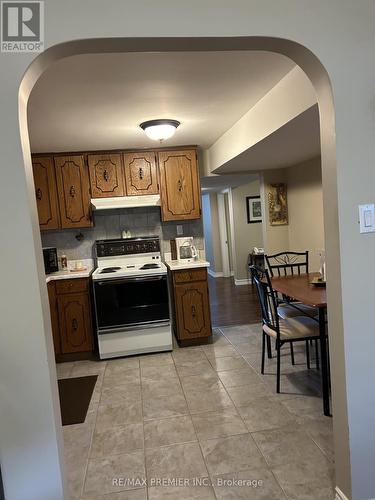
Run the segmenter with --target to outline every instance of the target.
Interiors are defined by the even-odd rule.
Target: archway
[[[341,286],[340,274],[337,199],[332,199],[332,192],[337,192],[336,169],[334,112],[330,81],[327,72],[315,55],[303,46],[289,40],[266,37],[242,37],[240,38],[162,38],[96,39],[65,43],[52,47],[37,57],[28,69],[21,83],[19,97],[19,108],[20,130],[30,202],[33,218],[34,236],[38,233],[38,226],[33,198],[33,182],[31,172],[30,149],[27,125],[27,102],[32,89],[38,79],[49,66],[60,59],[80,54],[120,52],[141,52],[158,51],[163,52],[204,51],[257,50],[275,52],[291,58],[307,75],[316,91],[320,117],[322,171],[323,177],[324,217],[325,225],[328,278],[328,300],[330,304],[329,319],[334,425],[335,435],[341,437],[335,443],[337,475],[337,483],[342,490],[350,491],[349,469],[349,447],[347,426],[346,395],[345,384],[341,383],[345,376],[344,351],[342,333]],[[35,236],[34,241],[36,255],[40,255],[40,240]],[[45,326],[50,329],[46,306],[44,313]],[[50,370],[53,363],[51,348],[49,354]],[[43,301],[47,300],[45,290],[41,290]],[[52,386],[52,392],[56,401],[56,387]],[[58,408],[55,404],[55,413]]]

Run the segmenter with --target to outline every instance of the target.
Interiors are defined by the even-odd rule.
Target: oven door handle
[[[136,282],[160,281],[166,278],[166,276],[164,275],[157,275],[155,276],[142,277],[126,278],[120,278],[112,280],[95,281],[97,282],[94,282],[100,286],[115,284],[129,283]]]

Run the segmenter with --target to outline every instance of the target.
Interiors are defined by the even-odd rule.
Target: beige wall
[[[254,246],[259,247],[263,247],[262,223],[257,223],[247,224],[246,196],[256,196],[260,194],[260,184],[259,180],[255,180],[245,185],[241,186],[232,189],[233,216],[234,224],[234,243],[235,261],[234,276],[235,280],[243,280],[248,278],[248,270],[247,266],[248,256]]]
[[[310,271],[319,271],[319,260],[318,251],[324,248],[323,205],[321,166],[320,158],[316,158],[306,162],[284,169],[264,171],[262,175],[262,197],[264,201],[264,211],[266,215],[263,226],[263,233],[266,252],[271,254],[285,250],[298,251],[309,250]],[[282,226],[270,226],[267,199],[270,184],[284,181],[287,185],[289,224]]]
[[[288,194],[289,220],[289,250],[301,251],[308,250],[309,254],[310,270],[315,271],[319,270],[319,260],[318,251],[324,248],[323,206],[321,168],[320,158],[316,158],[302,164],[293,166],[286,170]]]

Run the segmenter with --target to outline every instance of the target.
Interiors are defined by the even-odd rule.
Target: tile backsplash
[[[160,207],[145,207],[116,210],[110,210],[103,212],[94,212],[94,227],[83,229],[67,229],[56,231],[42,232],[42,243],[43,247],[51,246],[57,248],[59,257],[63,254],[67,255],[68,260],[94,258],[93,247],[95,240],[104,239],[120,238],[123,230],[129,230],[132,237],[156,235],[160,237],[162,253],[170,252],[170,240],[177,236],[177,225],[183,225],[183,236],[193,236],[198,250],[204,250],[203,227],[202,220],[170,222],[161,222]],[[77,239],[78,234],[84,237]]]

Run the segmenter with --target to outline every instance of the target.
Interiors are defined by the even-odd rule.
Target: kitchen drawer
[[[181,283],[195,281],[205,281],[207,278],[207,272],[206,268],[199,268],[197,269],[188,269],[184,270],[176,271],[173,272],[174,280],[175,283]]]
[[[88,291],[88,279],[84,278],[77,278],[73,279],[56,280],[56,292],[59,296],[59,294],[73,293],[84,292]]]

